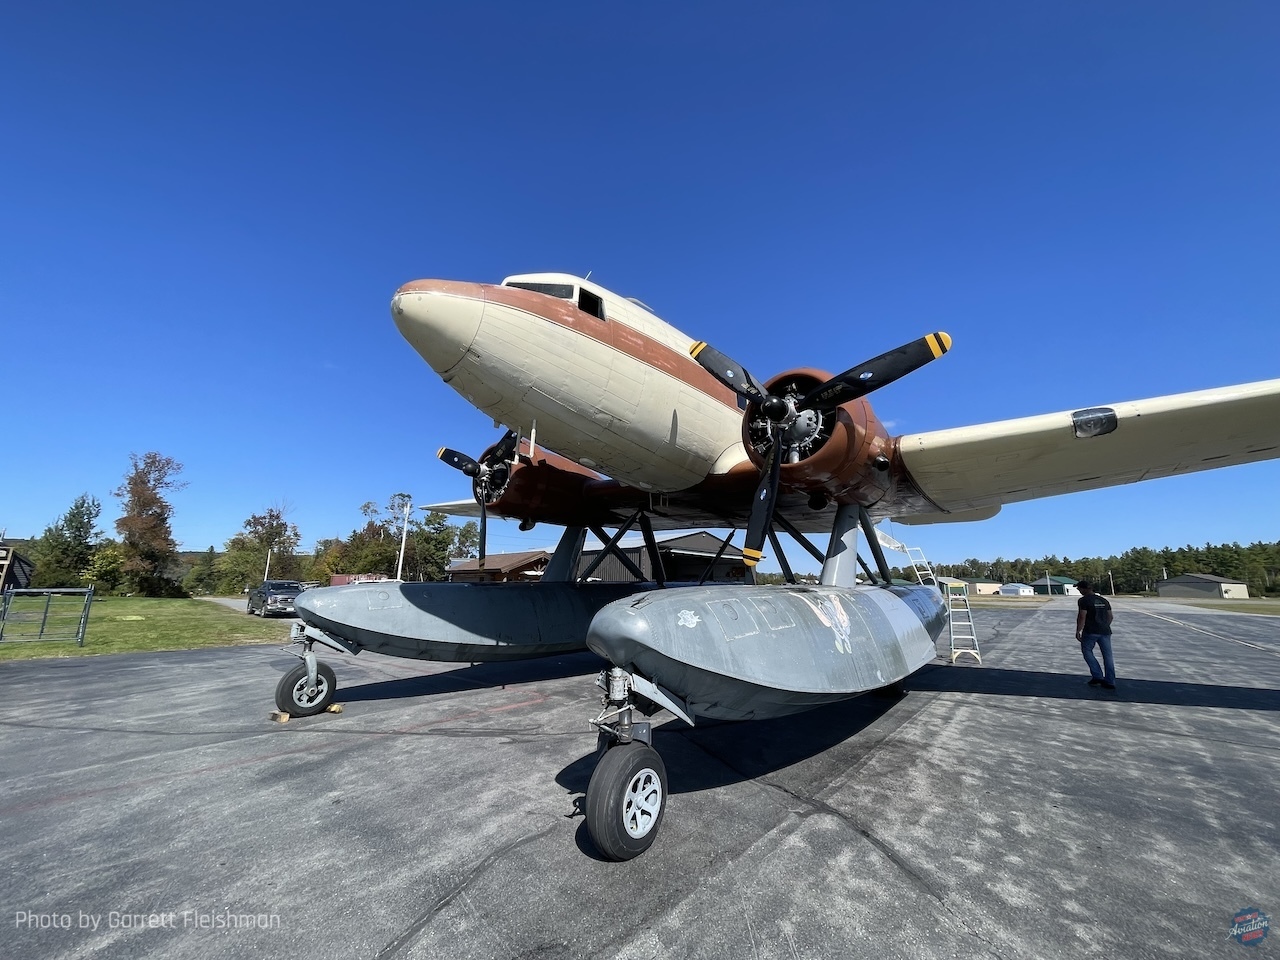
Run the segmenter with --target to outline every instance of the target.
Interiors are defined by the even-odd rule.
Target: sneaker
[[[1092,678],[1086,682],[1091,686],[1096,686],[1103,685],[1104,682],[1100,679]]]
[[[1105,689],[1112,690],[1116,689],[1116,683],[1110,683],[1105,681],[1101,681],[1101,686]]]

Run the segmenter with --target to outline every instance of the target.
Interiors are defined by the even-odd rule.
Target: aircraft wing
[[[422,511],[436,512],[450,516],[470,518],[478,520],[481,514],[479,505],[474,498],[459,500],[421,506]]]
[[[944,511],[936,514],[908,508],[901,516],[888,509],[888,514],[909,524],[992,516],[1003,504],[1280,457],[1280,379],[972,426],[901,436],[898,447],[902,462],[920,492]]]
[[[714,501],[700,494],[680,493],[655,498],[653,507],[647,511],[652,529],[656,531],[685,531],[699,529],[744,529],[747,524],[752,488],[744,486],[740,497],[735,500],[743,506],[735,512],[726,501]],[[559,516],[546,519],[547,523],[582,525],[597,524],[607,529],[615,528],[627,520],[638,505],[634,498],[616,499],[605,496],[586,504],[581,515],[568,518]],[[784,493],[780,494],[777,512],[788,519],[802,532],[812,534],[825,533],[830,530],[835,516],[834,504],[818,511],[810,508],[803,497],[792,497]],[[422,508],[456,517],[478,519],[480,515],[479,505],[473,500],[461,500],[430,505]],[[490,517],[503,515],[491,510]],[[877,517],[883,514],[872,511]]]
[[[907,524],[976,521],[995,516],[1003,504],[1280,457],[1280,381],[1276,380],[903,436],[896,444],[902,471],[891,493],[868,508],[873,518],[888,517]],[[618,527],[638,509],[645,509],[655,530],[744,529],[760,473],[747,461],[688,490],[652,494],[588,472],[540,450],[537,464],[518,470],[502,500],[490,507],[489,516],[528,518],[553,525]],[[830,531],[836,508],[831,502],[815,510],[804,491],[780,489],[775,513],[807,535]],[[426,508],[457,517],[478,518],[481,510],[473,498],[431,505]]]

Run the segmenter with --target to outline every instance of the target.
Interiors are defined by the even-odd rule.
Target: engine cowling
[[[564,525],[577,525],[587,521],[600,522],[601,517],[590,517],[585,494],[588,487],[605,482],[599,474],[555,453],[540,448],[531,454],[528,440],[521,438],[515,460],[497,468],[503,472],[497,483],[490,487],[486,503],[493,514],[531,524],[538,521]],[[480,487],[474,487],[476,495],[480,496]]]
[[[891,485],[892,440],[866,400],[857,398],[828,411],[806,410],[781,430],[782,460],[779,483],[784,488],[837,502],[871,505],[883,497]],[[831,374],[812,368],[799,368],[776,375],[764,384],[769,395],[798,399],[831,378]],[[769,421],[754,403],[748,403],[743,419],[742,436],[748,455],[762,469],[772,444]]]

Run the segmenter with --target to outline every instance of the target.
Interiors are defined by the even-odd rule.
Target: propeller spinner
[[[952,340],[944,331],[927,335],[851,368],[821,384],[800,398],[772,395],[742,366],[704,342],[694,343],[690,356],[721,383],[756,406],[768,423],[771,445],[752,506],[743,552],[745,565],[754,566],[763,557],[762,548],[776,508],[781,463],[784,455],[794,458],[797,453],[795,436],[811,433],[807,420],[864,396],[903,377],[939,357],[950,349]]]
[[[438,458],[473,479],[473,492],[480,509],[478,564],[480,571],[485,569],[487,526],[487,503],[505,487],[510,474],[509,467],[518,446],[518,435],[509,429],[505,435],[478,460],[458,451],[443,447],[438,450]]]

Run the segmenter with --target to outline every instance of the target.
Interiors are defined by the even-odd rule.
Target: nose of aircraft
[[[485,306],[483,284],[437,280],[416,280],[402,286],[394,295],[391,305],[392,316],[402,335],[438,374],[445,374],[464,357],[476,336]]]
[[[329,630],[335,624],[357,624],[363,614],[367,616],[370,606],[366,592],[354,586],[312,588],[304,591],[296,598],[294,606],[296,615],[306,624]]]

